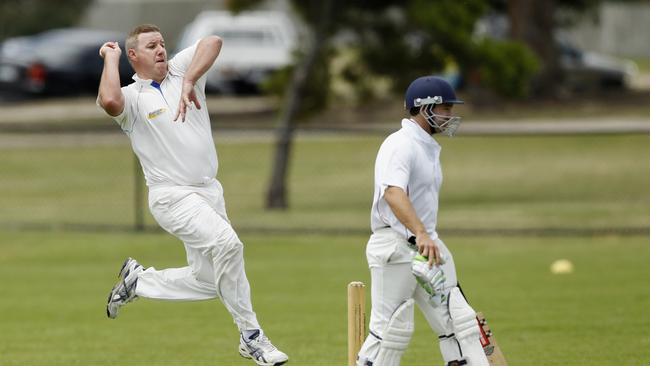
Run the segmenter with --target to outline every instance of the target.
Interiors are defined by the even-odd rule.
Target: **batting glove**
[[[416,279],[419,285],[423,287],[426,292],[430,295],[430,301],[434,306],[438,306],[446,302],[446,294],[444,290],[446,279],[444,272],[441,267],[438,265],[429,266],[427,258],[418,254],[413,258],[412,265],[412,272]]]

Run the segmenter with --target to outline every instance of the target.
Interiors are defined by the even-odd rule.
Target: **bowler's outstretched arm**
[[[117,116],[121,114],[124,109],[124,97],[121,90],[119,70],[119,62],[121,54],[121,50],[117,42],[107,42],[99,49],[99,54],[104,60],[104,65],[100,81],[98,100],[101,107],[111,116]]]

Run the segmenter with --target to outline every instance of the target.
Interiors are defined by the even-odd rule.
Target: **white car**
[[[634,61],[618,58],[600,53],[584,51],[565,41],[558,41],[558,45],[560,52],[560,64],[565,74],[564,84],[571,90],[576,91],[583,91],[592,89],[597,90],[629,88],[632,84],[632,80],[638,75],[638,67]]]
[[[281,12],[273,11],[255,11],[239,13],[235,15],[228,11],[203,11],[191,23],[186,26],[177,47],[177,52],[193,44],[198,40],[209,35],[216,35],[222,38],[224,43],[221,53],[212,68],[208,71],[206,87],[209,91],[216,91],[228,94],[258,92],[258,87],[272,72],[285,67],[293,63],[293,52],[297,42],[297,33],[295,25],[287,15]]]

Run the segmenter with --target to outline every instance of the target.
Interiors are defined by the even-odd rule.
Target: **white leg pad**
[[[462,353],[462,358],[466,361],[468,366],[490,366],[480,342],[480,330],[475,311],[469,305],[457,286],[451,289],[449,296],[449,311],[456,339]]]
[[[442,357],[445,362],[444,365],[447,365],[449,362],[454,361],[462,360],[463,359],[461,350],[458,342],[454,336],[446,336],[439,338],[439,345]]]
[[[374,366],[399,366],[402,355],[407,348],[414,331],[414,299],[409,299],[398,307],[392,315],[383,333],[379,352],[376,359],[372,364]]]

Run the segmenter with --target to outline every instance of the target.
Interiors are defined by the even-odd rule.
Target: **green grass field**
[[[650,58],[634,58],[633,60],[637,65],[641,73],[650,73]]]
[[[0,365],[253,365],[237,356],[237,330],[220,302],[172,303],[141,300],[124,308],[118,320],[108,320],[104,313],[105,301],[123,258],[131,255],[146,265],[160,268],[185,265],[182,247],[176,239],[162,232],[140,233],[18,229],[23,225],[79,224],[92,225],[129,225],[132,221],[132,162],[128,145],[111,147],[7,149],[1,150],[0,265]],[[263,191],[268,178],[271,146],[263,142],[233,142],[219,139],[220,178],[225,188],[229,213],[244,242],[247,272],[252,285],[254,306],[263,325],[273,341],[290,355],[292,365],[344,365],[346,357],[346,284],[352,280],[369,281],[364,254],[372,185],[372,164],[381,136],[302,138],[296,146],[290,175],[291,211],[267,212],[262,209]],[[485,312],[511,365],[646,365],[650,359],[649,268],[650,249],[647,236],[476,236],[448,234],[444,239],[455,255],[461,282],[474,307]],[[650,168],[645,160],[650,135],[616,135],[610,136],[518,137],[463,137],[442,141],[445,173],[440,212],[440,231],[447,229],[600,229],[650,226]],[[436,339],[418,314],[416,332],[402,365],[441,365]],[[565,257],[575,264],[574,274],[551,275],[550,262]]]
[[[588,228],[648,226],[650,222],[650,194],[646,191],[650,184],[650,166],[644,163],[650,141],[650,135],[614,135],[610,136],[506,137],[463,137],[441,140],[443,146],[442,161],[445,175],[441,199],[440,228],[446,228]],[[219,178],[224,186],[228,211],[237,229],[298,228],[368,230],[369,208],[371,201],[374,157],[383,137],[377,136],[307,138],[299,140],[294,150],[289,180],[291,211],[270,213],[262,208],[270,169],[272,145],[264,142],[241,143],[228,141],[228,137],[218,138]],[[107,147],[15,149],[3,150],[0,158],[2,205],[0,209],[0,222],[7,224],[16,223],[48,224],[55,223],[82,223],[98,225],[128,225],[133,223],[133,162],[129,145]]]

